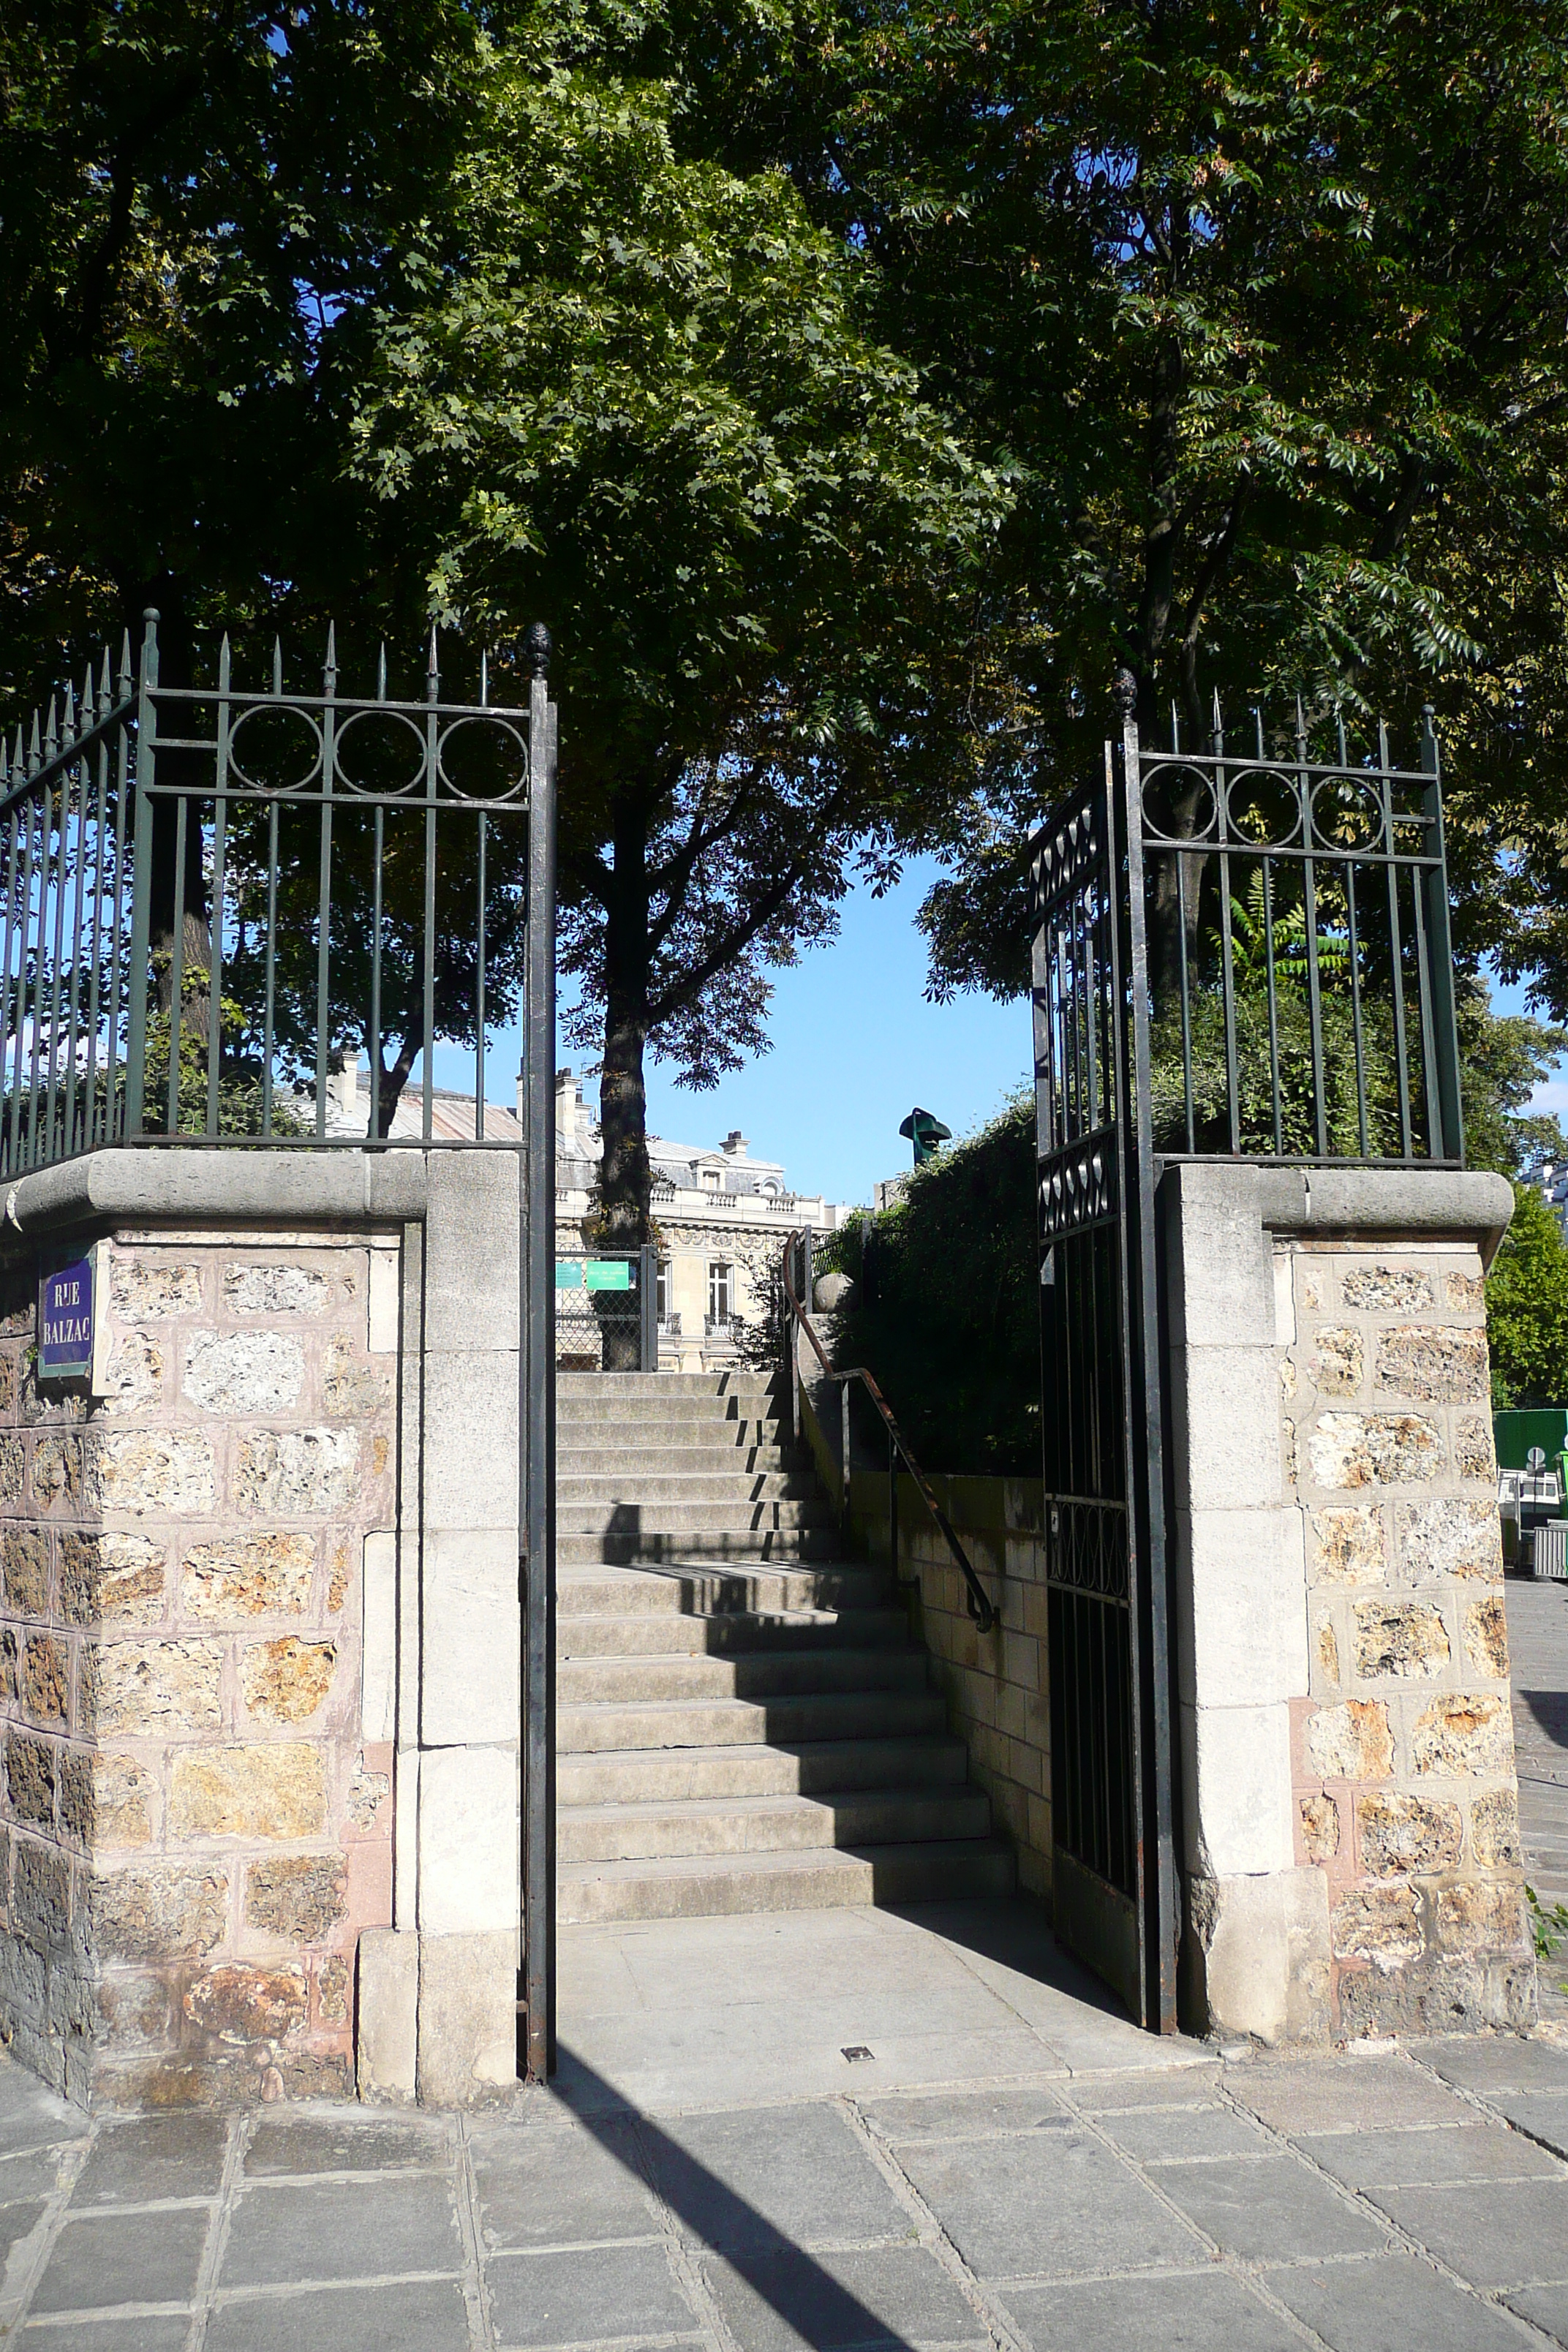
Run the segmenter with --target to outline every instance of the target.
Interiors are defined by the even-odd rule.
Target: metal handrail
[[[783,1286],[795,1322],[806,1335],[826,1378],[839,1384],[842,1407],[842,1495],[845,1519],[848,1517],[850,1487],[849,1416],[848,1404],[850,1383],[859,1381],[884,1423],[889,1444],[889,1555],[896,1575],[898,1568],[898,1517],[895,1454],[901,1459],[931,1517],[942,1536],[964,1580],[967,1613],[983,1634],[997,1624],[997,1612],[928,1479],[911,1452],[873,1374],[865,1367],[837,1368],[830,1362],[809,1312],[796,1293],[791,1273],[792,1253],[806,1238],[805,1229],[795,1229],[784,1245]],[[788,1366],[792,1410],[794,1413],[797,1366],[792,1335]]]

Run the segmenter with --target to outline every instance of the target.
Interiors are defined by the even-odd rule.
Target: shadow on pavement
[[[879,1906],[962,1950],[1019,1973],[1079,2004],[1119,2021],[1131,2022],[1128,2011],[1112,1990],[1058,1943],[1045,1909],[1023,1894],[1004,1901],[919,1905],[885,1905]]]
[[[873,2352],[912,2352],[906,2339],[858,2298],[816,2259],[731,2189],[563,2044],[559,2056],[570,2079],[559,2094],[584,2128],[629,2169],[625,2125],[630,2118],[649,2161],[648,2182],[702,2248],[720,2255],[806,2345],[829,2352],[854,2346]]]

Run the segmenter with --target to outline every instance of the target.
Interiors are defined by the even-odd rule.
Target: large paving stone
[[[1272,2263],[1381,2250],[1387,2236],[1372,2219],[1360,2213],[1302,2167],[1283,2155],[1172,2168],[1161,2173],[1162,2190],[1225,2251],[1256,2262]]]
[[[469,2337],[463,2291],[458,2283],[421,2283],[318,2289],[301,2294],[247,2297],[221,2304],[210,2317],[205,2340],[205,2352],[468,2352]]]
[[[1549,2334],[1568,2345],[1568,2282],[1526,2288],[1507,2297],[1510,2306]]]
[[[120,2304],[185,2303],[192,2296],[211,2218],[206,2207],[161,2213],[154,2221],[137,2214],[95,2214],[68,2221],[60,2231],[30,2304],[30,2313],[108,2310]]]
[[[1261,2155],[1271,2146],[1257,2124],[1229,2108],[1214,2106],[1194,2108],[1147,2109],[1100,2116],[1100,2126],[1127,2152],[1142,2161],[1153,2164],[1186,2159]]]
[[[1492,2102],[1519,2129],[1564,2158],[1568,2158],[1568,2092],[1561,2095],[1508,2091],[1490,2095]]]
[[[904,2146],[898,2150],[900,2161],[973,2268],[984,2278],[1021,2278],[1183,2265],[1202,2258],[1199,2243],[1109,2151],[1082,2132],[1050,2132],[1026,2138],[935,2147]]]
[[[1076,2105],[1089,2114],[1136,2108],[1194,2105],[1212,2100],[1223,2078],[1229,2080],[1226,2071],[1216,2065],[1193,2065],[1089,2076],[1075,2075],[1066,2089]]]
[[[1231,2273],[1212,2272],[1205,2273],[1160,2274],[1008,2290],[1005,2306],[1032,2352],[1100,2352],[1100,2347],[1159,2347],[1159,2352],[1300,2352],[1300,2337]]]
[[[1560,2179],[1377,2190],[1369,2193],[1403,2229],[1477,2286],[1499,2289],[1568,2278],[1568,2177]]]
[[[28,2324],[16,2340],[33,2352],[185,2352],[190,2328],[189,2317],[168,2315],[115,2315],[99,2319],[72,2322],[68,2331],[48,2323]]]
[[[75,2185],[70,2200],[74,2210],[100,2205],[143,2204],[166,2200],[216,2197],[220,2187],[226,2141],[226,2119],[215,2114],[192,2112],[152,2116],[110,2126],[101,2131]]]
[[[487,2266],[487,2285],[500,2352],[543,2352],[542,2348],[697,2333],[699,2323],[662,2244],[601,2247],[589,2259],[580,2252],[505,2255]]]
[[[1568,2049],[1550,2042],[1510,2035],[1488,2035],[1441,2044],[1422,2053],[1427,2063],[1447,2080],[1488,2098],[1500,2091],[1568,2092]]]
[[[489,2251],[623,2240],[657,2234],[658,2214],[638,2170],[635,2138],[629,2126],[604,2125],[595,2129],[516,2133],[502,2129],[475,2136],[472,2150],[483,2241]]]
[[[1001,2089],[954,2091],[860,2102],[860,2110],[874,2128],[889,2141],[946,2141],[1066,2127],[1071,2119],[1047,2087],[1022,2084]]]
[[[462,2265],[462,2247],[451,2193],[445,2179],[426,2175],[391,2176],[372,2181],[320,2180],[309,2186],[253,2187],[242,2193],[234,2213],[219,2279],[219,2285],[324,2282],[414,2273],[458,2273]]]
[[[1336,2352],[1520,2352],[1520,2334],[1492,2308],[1446,2280],[1426,2264],[1401,2252],[1359,2263],[1305,2265],[1270,2273],[1268,2287]]]
[[[1343,2060],[1319,2059],[1235,2068],[1226,2074],[1227,2089],[1274,2129],[1291,2135],[1466,2121],[1474,2112],[1404,2058],[1362,2057]]]
[[[911,2228],[910,2218],[839,2111],[825,2105],[679,2117],[661,2123],[650,2136],[657,2187],[671,2209],[683,2242],[727,2252],[763,2252],[781,2245],[901,2239]]]
[[[905,2347],[923,2343],[990,2345],[984,2322],[927,2248],[913,2246],[810,2253],[799,2249],[730,2261],[715,2255],[703,2263],[704,2276],[741,2352],[834,2352],[851,2346]]]
[[[285,2116],[259,2120],[245,2158],[244,2171],[248,2179],[340,2172],[441,2168],[450,2164],[452,2153],[447,2132],[440,2123],[376,2117]]]
[[[15,2061],[0,2058],[0,2156],[67,2142],[84,2140],[88,2135],[88,2121],[83,2112],[50,2093]]]
[[[1472,2125],[1458,2127],[1320,2136],[1303,2143],[1318,2164],[1353,2189],[1539,2177],[1563,2177],[1563,2168],[1554,2158],[1519,2133],[1476,2118]]]
[[[60,2167],[67,2151],[48,2148],[0,2158],[0,2209],[23,2201],[37,2201],[50,2197],[58,2188]]]

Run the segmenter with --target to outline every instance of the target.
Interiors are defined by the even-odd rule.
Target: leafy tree
[[[1568,1249],[1555,1216],[1534,1187],[1516,1182],[1514,1217],[1487,1279],[1487,1328],[1491,1364],[1493,1409],[1562,1403],[1568,1395]]]
[[[765,1045],[766,971],[826,933],[854,867],[880,877],[966,772],[978,717],[963,564],[1004,506],[995,481],[969,463],[907,367],[856,323],[861,270],[838,242],[812,226],[781,173],[742,176],[675,153],[665,85],[633,79],[574,22],[568,34],[540,19],[533,42],[491,58],[481,120],[464,161],[451,245],[409,261],[429,288],[425,306],[383,321],[377,378],[360,408],[359,470],[428,550],[432,592],[443,618],[494,637],[548,607],[557,632],[563,726],[560,841],[562,965],[584,991],[572,1034],[602,1037],[600,1235],[608,1247],[637,1246],[649,1232],[644,1057],[651,1047],[701,1087]]]

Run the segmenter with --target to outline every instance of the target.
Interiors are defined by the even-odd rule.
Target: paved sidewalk
[[[563,2088],[469,2120],[293,2105],[230,2119],[190,2114],[85,2124],[15,2066],[0,2063],[0,2338],[27,2352],[529,2352],[584,2346],[752,2352],[879,2346],[1028,2352],[1194,2351],[1483,2352],[1568,2340],[1568,2045],[1488,2036],[1286,2063],[1152,2041],[1019,1961],[1047,1968],[1027,1906],[974,1906],[845,1927],[842,1914],[799,1915],[770,1940],[783,2053],[806,2078],[792,2093],[763,2063],[768,2008],[753,1922],[689,1922],[586,1952],[566,1948]],[[830,2088],[823,2033],[879,2012],[900,2025],[902,1991],[868,1964],[922,1958],[915,2002],[971,1988],[979,2031],[954,2042],[966,2078],[939,2084],[920,2036],[836,2047]],[[662,2076],[681,2096],[632,2097],[631,2015],[643,2011],[644,2048],[679,1976],[687,2013],[709,2023]],[[749,2049],[760,2069],[748,2096],[736,2084]],[[977,2070],[1004,2047],[1007,2066],[988,2081]]]

